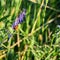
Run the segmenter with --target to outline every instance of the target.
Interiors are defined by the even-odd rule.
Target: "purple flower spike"
[[[15,26],[17,26],[19,23],[19,18],[16,18],[15,22],[13,23],[12,27],[14,30]]]
[[[22,23],[24,18],[25,18],[26,12],[25,8],[23,11],[19,16],[19,23]]]
[[[23,12],[19,15],[19,18],[18,16],[12,26],[13,30],[18,24],[23,22],[26,14],[26,10],[24,8]]]

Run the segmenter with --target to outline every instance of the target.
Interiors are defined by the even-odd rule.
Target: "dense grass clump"
[[[0,60],[60,60],[60,0],[0,0]]]

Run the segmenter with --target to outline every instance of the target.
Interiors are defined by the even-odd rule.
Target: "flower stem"
[[[18,48],[18,52],[19,50],[18,55],[19,56],[18,60],[20,60],[20,45],[19,41],[20,39],[19,34],[19,30],[17,28],[16,32],[17,30],[17,36]]]

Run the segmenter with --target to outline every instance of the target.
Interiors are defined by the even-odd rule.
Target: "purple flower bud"
[[[23,22],[26,14],[26,10],[24,8],[23,12],[19,15],[19,18],[18,16],[12,26],[13,30],[15,27],[15,26],[19,25],[18,24]]]

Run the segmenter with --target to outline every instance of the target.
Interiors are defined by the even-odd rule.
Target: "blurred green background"
[[[60,0],[0,0],[0,60],[60,60]],[[23,23],[19,24],[18,27],[18,31],[17,31],[13,29],[12,28],[12,24],[13,24],[15,20],[23,10],[24,9],[26,9],[26,15]],[[8,37],[10,36],[10,38]],[[8,39],[9,38],[9,41]]]

